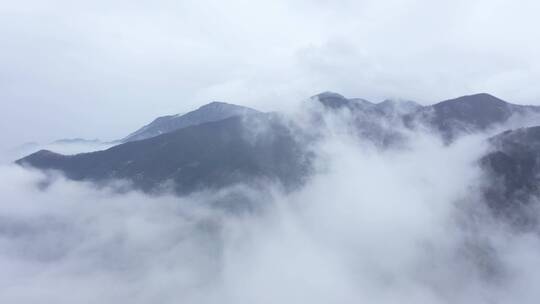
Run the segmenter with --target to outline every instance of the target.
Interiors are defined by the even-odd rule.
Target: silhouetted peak
[[[440,105],[451,104],[469,104],[472,106],[497,106],[509,104],[507,102],[501,99],[489,94],[485,93],[477,93],[479,94],[467,95],[453,99],[442,101],[434,106]]]
[[[312,96],[321,99],[327,99],[331,98],[336,99],[346,99],[344,96],[338,93],[330,91],[326,91]]]
[[[198,108],[201,109],[222,108],[229,108],[227,107],[234,108],[238,108],[242,107],[242,106],[237,105],[219,101],[213,101],[209,103]]]

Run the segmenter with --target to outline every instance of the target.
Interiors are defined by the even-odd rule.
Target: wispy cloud
[[[540,245],[538,237],[530,233],[517,233],[491,217],[479,195],[483,173],[475,162],[486,150],[484,136],[467,136],[450,145],[443,145],[439,139],[425,133],[413,133],[408,147],[383,151],[352,136],[345,127],[337,125],[315,148],[319,157],[319,171],[304,188],[289,194],[280,193],[269,184],[264,190],[238,187],[217,192],[198,193],[188,197],[149,196],[133,191],[120,193],[58,178],[44,187],[38,187],[46,177],[39,173],[12,166],[0,168],[0,269],[0,298],[2,302],[109,303],[127,302],[134,303],[254,303],[336,303],[368,302],[387,303],[537,303],[540,259],[536,253]],[[234,203],[234,197],[244,197],[262,207],[246,212],[231,212],[222,203]]]

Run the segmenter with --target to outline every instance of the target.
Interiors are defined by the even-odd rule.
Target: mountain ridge
[[[130,140],[102,151],[68,155],[42,150],[17,160],[17,164],[44,170],[57,170],[63,172],[69,179],[102,182],[112,179],[125,179],[133,183],[137,188],[152,192],[170,180],[176,193],[185,194],[207,187],[218,188],[241,182],[250,182],[261,178],[273,180],[290,190],[301,184],[309,175],[313,168],[312,160],[315,156],[308,147],[317,137],[318,129],[322,127],[320,120],[312,121],[306,132],[293,121],[275,113],[264,113],[245,107],[216,102],[202,106],[184,115],[171,115],[166,118],[184,117],[190,113],[196,113],[194,121],[200,123],[192,123],[165,133],[137,140]],[[339,113],[343,108],[353,113],[350,126],[360,140],[369,140],[384,149],[406,140],[401,131],[400,121],[408,117],[432,127],[444,137],[448,136],[454,139],[467,132],[479,132],[505,121],[512,115],[533,110],[538,112],[538,107],[513,105],[488,94],[475,94],[447,100],[428,106],[409,103],[416,110],[413,114],[377,109],[377,106],[393,108],[402,101],[385,101],[374,103],[360,99],[348,99],[338,93],[326,92],[322,96],[316,95],[310,99],[318,101],[324,106],[320,115]],[[204,115],[208,109],[220,109],[225,108],[225,115],[229,115],[231,107],[240,111],[241,115],[235,115],[219,120],[203,122],[198,115]],[[504,162],[503,151],[493,157],[499,167],[506,168],[509,174],[518,174],[514,167]],[[524,184],[531,176],[527,175],[519,181]],[[540,154],[540,145],[534,146],[535,152]],[[411,131],[415,126],[408,126]]]
[[[246,107],[218,101],[213,101],[194,110],[184,114],[178,114],[162,116],[155,119],[153,121],[118,141],[123,143],[131,141],[145,139],[174,131],[182,128],[207,122],[215,121],[238,115],[241,116],[259,113],[259,111]]]
[[[67,156],[50,151],[42,150],[16,161],[18,165],[34,167],[44,170],[60,170],[70,179],[98,182],[113,179],[128,179],[135,187],[152,193],[171,180],[175,192],[185,194],[205,188],[219,188],[246,180],[267,179],[276,181],[286,189],[302,183],[310,166],[304,148],[280,119],[271,114],[258,114],[247,119],[237,116],[218,121],[191,126],[158,136],[142,140],[127,142],[102,151]],[[251,124],[264,125],[263,129],[259,129],[246,127]]]

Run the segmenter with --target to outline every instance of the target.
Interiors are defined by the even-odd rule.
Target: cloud
[[[282,0],[269,2],[238,0],[225,2],[215,1],[94,1],[87,3],[60,0],[46,1],[25,0],[1,5],[0,55],[0,89],[1,111],[7,114],[0,123],[0,127],[17,131],[2,135],[2,142],[14,145],[29,141],[48,141],[68,137],[101,138],[105,140],[120,138],[160,115],[184,112],[215,99],[257,107],[263,110],[289,109],[302,99],[324,90],[335,90],[352,97],[363,97],[377,101],[389,97],[400,97],[430,103],[470,93],[485,91],[517,103],[538,103],[540,94],[533,80],[539,77],[539,45],[534,38],[538,22],[533,14],[539,9],[537,1],[454,1],[450,3],[411,0],[403,1],[334,1]]]
[[[62,303],[178,303],[292,303],[376,302],[381,303],[536,303],[540,261],[536,253],[540,245],[536,233],[523,232],[517,233],[492,217],[485,209],[479,193],[483,173],[475,163],[486,150],[484,135],[467,136],[451,145],[443,145],[439,139],[424,133],[408,134],[410,140],[405,147],[385,150],[355,138],[344,125],[330,125],[327,135],[314,149],[319,157],[318,172],[304,188],[285,195],[269,185],[260,190],[239,186],[216,192],[202,192],[186,197],[150,196],[134,191],[119,194],[112,189],[98,189],[89,184],[69,181],[57,176],[45,187],[39,187],[48,176],[18,167],[9,166],[0,168],[0,269],[0,301],[23,303],[49,302]],[[241,196],[259,207],[242,212],[231,212],[230,204]]]

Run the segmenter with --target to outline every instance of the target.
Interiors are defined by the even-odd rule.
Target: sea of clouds
[[[489,150],[485,134],[465,136],[449,145],[428,132],[407,132],[407,144],[386,150],[366,140],[360,140],[340,118],[326,120],[321,139],[311,148],[317,155],[316,172],[303,187],[294,192],[284,193],[272,182],[257,188],[240,185],[218,191],[208,191],[180,197],[171,194],[149,195],[133,190],[119,192],[117,185],[98,188],[90,183],[69,181],[58,174],[44,173],[12,165],[3,165],[0,170],[0,303],[381,303],[537,303],[540,293],[537,287],[540,280],[540,239],[536,230],[520,231],[490,213],[479,191],[486,180],[477,160]],[[231,208],[235,197],[244,202],[248,200],[252,208]]]

